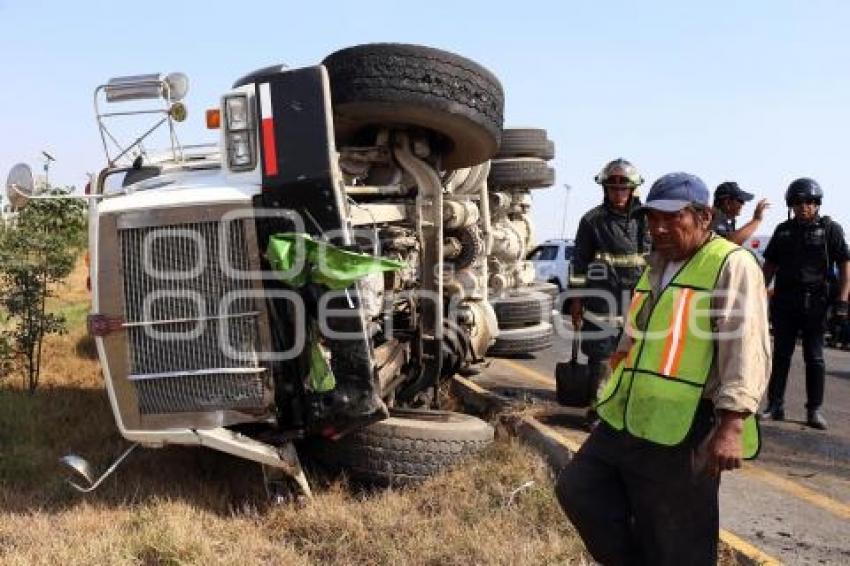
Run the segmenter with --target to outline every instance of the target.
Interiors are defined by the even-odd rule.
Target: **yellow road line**
[[[840,502],[818,492],[763,468],[752,464],[745,464],[742,469],[745,474],[790,494],[811,504],[826,510],[843,519],[850,520],[850,505]]]
[[[503,364],[531,379],[538,382],[551,386],[555,386],[555,381],[553,377],[547,376],[537,371],[512,361],[505,359],[500,359],[497,364]]]
[[[755,465],[747,463],[743,468],[743,472],[748,475],[820,508],[824,509],[845,520],[850,520],[850,506],[786,478]],[[554,386],[554,379],[518,363],[503,359],[498,361],[532,380]],[[550,428],[552,436],[563,440],[562,444],[574,452],[579,448],[571,446],[572,442]]]
[[[720,540],[740,553],[756,564],[764,566],[777,566],[782,564],[779,560],[761,550],[734,534],[722,528],[719,535]]]

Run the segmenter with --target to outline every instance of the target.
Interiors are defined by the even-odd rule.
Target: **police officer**
[[[753,199],[754,195],[741,189],[737,182],[727,181],[719,184],[714,193],[714,203],[713,218],[711,227],[714,232],[732,242],[741,245],[753,235],[761,223],[764,212],[770,205],[766,199],[762,199],[757,203],[751,220],[739,229],[736,228],[736,218],[740,215],[743,205]]]
[[[830,275],[835,265],[839,274],[840,284],[834,308],[836,318],[847,319],[848,299],[850,292],[850,255],[841,226],[830,218],[819,214],[823,191],[817,182],[809,178],[800,178],[790,184],[785,195],[786,204],[793,212],[793,217],[777,227],[764,253],[765,263],[763,267],[765,281],[768,286],[776,276],[775,288],[771,304],[771,313],[774,335],[773,365],[768,390],[768,406],[763,416],[779,420],[784,420],[784,396],[789,369],[798,334],[802,333],[802,340],[806,374],[807,412],[807,424],[813,428],[826,429],[827,423],[820,411],[824,396],[825,368],[823,353],[824,334],[829,295]]]
[[[645,264],[644,257],[650,250],[650,241],[645,219],[634,214],[641,203],[634,193],[643,180],[635,167],[627,160],[620,158],[606,164],[594,180],[603,187],[603,202],[582,216],[576,235],[574,255],[571,263],[570,288],[584,290],[571,299],[570,310],[573,326],[582,329],[581,351],[588,357],[589,372],[593,385],[591,390],[595,392],[610,372],[608,361],[616,348],[622,328],[622,319],[625,307],[629,304],[631,291],[637,282]],[[591,410],[588,414],[589,421],[595,421],[595,413]]]

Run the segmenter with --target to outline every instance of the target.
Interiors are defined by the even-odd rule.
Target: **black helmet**
[[[795,201],[806,199],[816,199],[819,205],[823,197],[823,192],[819,184],[814,180],[810,178],[800,178],[793,181],[788,187],[785,194],[785,200],[788,207],[791,207]]]

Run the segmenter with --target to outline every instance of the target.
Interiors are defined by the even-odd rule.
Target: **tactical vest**
[[[830,236],[832,228],[832,221],[827,215],[809,224],[803,224],[795,220],[782,223],[776,230],[776,244],[783,255],[781,268],[776,275],[776,292],[784,295],[799,296],[805,291],[814,291],[826,295],[830,277]]]
[[[647,301],[652,291],[646,269],[638,281],[627,316],[626,330],[633,339],[633,343],[624,361],[620,363],[598,397],[597,412],[602,419],[617,430],[625,430],[633,436],[666,446],[675,446],[684,441],[690,431],[705,385],[714,362],[715,344],[710,317],[712,292],[728,255],[742,248],[722,238],[713,238],[692,256],[662,291],[654,305]],[[759,445],[759,434],[755,418],[751,416],[744,421],[744,458],[756,457]],[[639,318],[646,322],[640,326],[638,316],[645,305],[651,309],[647,316]]]

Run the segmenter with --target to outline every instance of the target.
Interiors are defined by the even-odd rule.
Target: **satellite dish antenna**
[[[189,88],[189,80],[186,74],[179,72],[174,72],[169,74],[165,77],[164,81],[168,86],[168,92],[163,94],[167,96],[169,102],[175,102],[184,99],[188,92]]]
[[[25,206],[26,202],[34,193],[34,180],[31,168],[27,164],[19,163],[12,167],[7,178],[6,189],[7,198],[13,209],[19,209]]]

